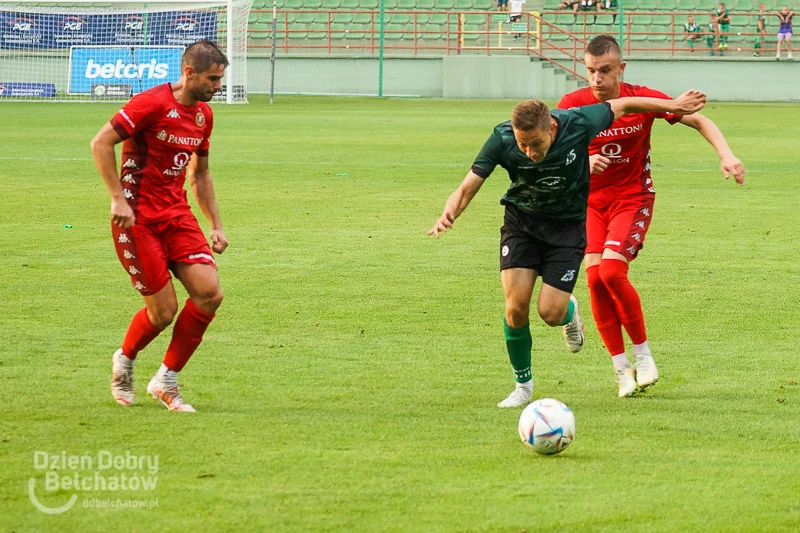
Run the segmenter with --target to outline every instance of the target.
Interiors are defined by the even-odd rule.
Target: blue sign
[[[119,46],[115,47],[75,47],[71,49],[69,92],[73,94],[89,94],[93,84],[128,84],[132,86],[134,95],[167,82],[177,82],[180,77],[180,67],[184,47],[160,47]]]
[[[130,14],[98,14],[94,15],[76,14],[54,15],[50,14],[2,11],[0,15],[0,48],[31,49],[55,49],[76,46],[111,46],[176,45],[185,46],[203,39],[217,41],[217,11],[177,11]]]
[[[49,83],[12,83],[0,82],[0,98],[5,97],[19,97],[54,98],[56,94],[55,84]]]

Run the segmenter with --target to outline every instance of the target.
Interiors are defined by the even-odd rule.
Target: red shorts
[[[602,210],[589,206],[587,213],[587,245],[585,253],[602,253],[606,248],[621,254],[630,261],[636,257],[643,246],[644,240],[652,219],[655,196],[649,195],[642,195],[622,198],[610,201]]]
[[[205,264],[216,266],[210,247],[194,216],[189,213],[171,219],[151,224],[136,223],[132,228],[124,229],[112,223],[111,226],[116,250],[119,260],[131,278],[132,285],[144,296],[155,294],[171,280],[170,271],[174,263]]]

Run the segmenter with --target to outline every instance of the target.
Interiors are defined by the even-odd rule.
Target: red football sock
[[[177,372],[181,371],[201,342],[204,333],[215,315],[202,311],[193,303],[191,299],[187,299],[186,303],[175,323],[171,342],[167,350],[163,363],[170,370]]]
[[[163,331],[154,326],[149,319],[146,308],[144,308],[135,314],[126,333],[121,349],[124,355],[133,361],[139,353],[144,348]]]
[[[613,259],[601,260],[599,272],[600,277],[616,300],[617,306],[617,316],[634,344],[640,344],[645,342],[647,338],[641,303],[638,293],[628,279],[629,265],[624,261]]]
[[[600,277],[599,264],[586,269],[592,310],[596,326],[607,349],[612,356],[623,353],[625,349],[621,324],[615,306],[614,298]]]

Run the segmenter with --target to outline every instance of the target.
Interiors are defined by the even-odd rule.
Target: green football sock
[[[567,324],[571,322],[574,316],[575,310],[575,305],[572,299],[570,299],[568,305],[568,309],[565,317],[564,320],[561,324],[562,326]]]
[[[693,47],[693,40],[689,39],[691,40],[688,40],[688,42],[689,48],[693,49],[694,45]]]
[[[514,372],[517,383],[524,383],[532,380],[531,363],[531,358],[532,340],[529,322],[519,328],[513,328],[507,324],[504,317],[504,332],[509,359]]]

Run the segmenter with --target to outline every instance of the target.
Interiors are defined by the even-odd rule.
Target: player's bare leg
[[[533,386],[531,367],[531,355],[532,341],[529,322],[530,302],[537,275],[536,271],[530,269],[512,268],[501,271],[501,278],[505,296],[505,308],[504,329],[507,349],[516,380],[516,387],[506,399],[498,403],[498,407],[505,408],[521,407],[529,403],[532,398]]]
[[[164,360],[159,370],[148,385],[147,390],[152,397],[159,400],[170,410],[184,412],[193,412],[197,411],[182,398],[177,380],[178,374],[183,368],[202,340],[203,334],[214,317],[214,313],[221,303],[223,298],[216,269],[212,265],[177,263],[174,272],[189,293],[189,298],[177,319],[173,331],[173,336]]]
[[[550,326],[562,326],[562,333],[569,352],[577,353],[582,349],[585,338],[583,323],[579,312],[577,299],[572,294],[542,283],[538,300],[538,312],[543,321]]]
[[[112,358],[112,370],[111,387],[112,395],[117,403],[127,406],[133,403],[135,398],[134,377],[134,365],[138,351],[142,349],[170,324],[177,310],[177,302],[173,284],[170,282],[154,295],[143,296],[145,307],[136,314],[132,321],[122,347],[115,352]]]

